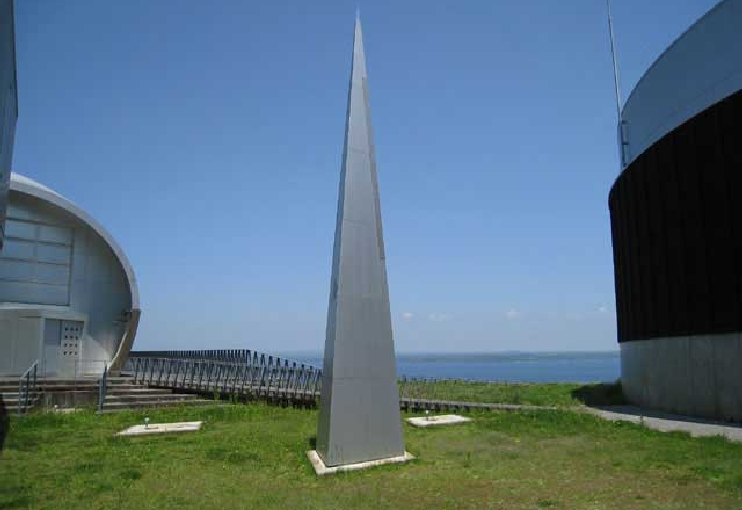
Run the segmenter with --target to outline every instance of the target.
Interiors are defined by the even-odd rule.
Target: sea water
[[[506,352],[484,353],[400,353],[397,357],[397,369],[399,377],[441,379],[464,379],[488,381],[519,382],[613,382],[620,377],[620,351],[608,351],[606,352]],[[318,352],[311,353],[287,353],[287,357],[319,367],[322,365],[322,354]]]

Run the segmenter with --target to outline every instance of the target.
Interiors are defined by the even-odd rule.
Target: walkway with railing
[[[250,350],[207,350],[203,351],[133,351],[121,375],[130,376],[135,384],[205,394],[236,397],[246,400],[265,400],[276,403],[309,406],[315,406],[320,396],[322,381],[322,370],[311,365]],[[518,405],[450,400],[439,394],[439,380],[412,378],[401,378],[399,382],[399,392],[400,408],[411,411],[426,410],[434,411],[483,409],[506,410],[553,409],[552,407]]]
[[[169,388],[176,390],[235,396],[249,400],[258,399],[288,403],[295,405],[315,405],[321,388],[322,371],[316,367],[303,363],[248,350],[228,350],[224,351],[141,351],[131,353],[122,373],[132,377],[135,384]]]

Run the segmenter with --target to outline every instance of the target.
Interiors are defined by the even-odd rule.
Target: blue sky
[[[135,348],[251,348],[269,351],[319,350],[323,345],[355,4],[338,0],[275,2],[132,0],[125,2],[35,0],[15,2],[20,113],[13,168],[64,194],[95,216],[123,246],[136,270],[144,308]],[[361,3],[395,335],[397,351],[615,350],[614,286],[607,194],[618,171],[614,96],[605,3],[600,0],[501,2],[474,0],[465,2],[384,1]],[[613,5],[624,98],[654,59],[688,26],[714,4],[713,0],[656,1],[618,0]]]

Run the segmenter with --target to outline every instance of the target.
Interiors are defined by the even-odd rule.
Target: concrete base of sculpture
[[[307,451],[307,455],[317,475],[320,476],[344,472],[360,470],[381,465],[402,463],[415,459],[413,455],[407,452],[402,456],[393,457],[343,465],[327,467],[322,459],[318,454],[316,450]]]
[[[426,427],[450,425],[454,424],[470,422],[471,418],[464,417],[459,415],[440,415],[438,416],[414,417],[405,419],[407,422],[416,427],[424,428]]]
[[[196,431],[200,430],[202,423],[200,420],[195,422],[182,422],[155,424],[151,424],[147,425],[143,424],[135,425],[116,434],[119,436],[135,436],[155,434]]]

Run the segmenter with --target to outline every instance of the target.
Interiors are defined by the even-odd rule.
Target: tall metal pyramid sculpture
[[[382,229],[373,135],[370,119],[368,86],[360,19],[356,16],[353,55],[346,119],[345,143],[341,171],[336,229],[334,241],[331,286],[327,321],[323,376],[317,439],[317,452],[327,466],[336,466],[405,455],[396,376],[396,367]]]

